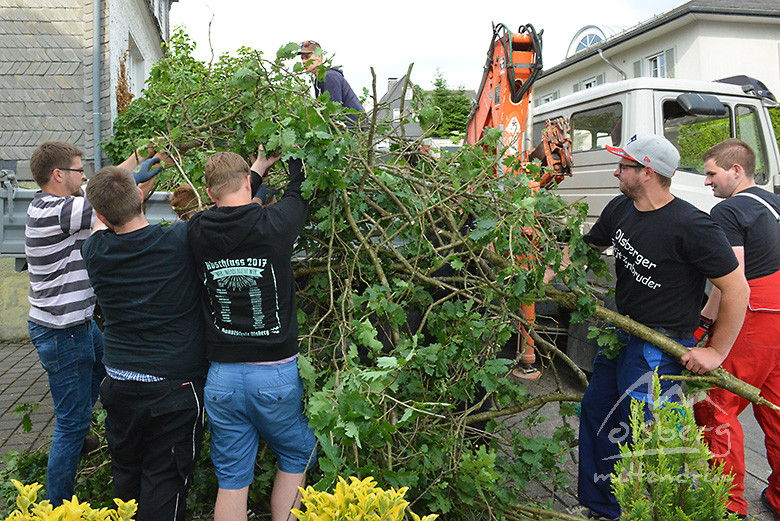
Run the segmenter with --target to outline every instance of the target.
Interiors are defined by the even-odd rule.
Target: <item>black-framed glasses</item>
[[[77,169],[67,168],[57,168],[57,169],[66,171],[77,172],[82,174],[85,172],[84,168]]]
[[[618,170],[622,175],[623,170],[627,168],[631,168],[635,169],[644,168],[644,165],[638,164],[628,164],[618,163]]]

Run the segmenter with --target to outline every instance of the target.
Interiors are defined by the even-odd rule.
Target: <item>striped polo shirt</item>
[[[91,206],[84,196],[71,196],[61,197],[40,191],[36,193],[28,207],[25,234],[25,248],[30,280],[29,300],[31,305],[29,321],[53,329],[62,329],[83,323],[92,318],[96,299],[90,284],[81,252],[81,246],[91,233],[91,228],[96,218]]]

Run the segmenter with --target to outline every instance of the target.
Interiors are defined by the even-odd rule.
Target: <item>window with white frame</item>
[[[131,92],[135,98],[140,96],[146,79],[144,59],[142,54],[132,38],[131,36],[128,40],[129,48],[127,65],[129,76]]]
[[[650,77],[665,78],[666,76],[666,66],[665,53],[659,53],[657,54],[646,58],[647,68],[649,78]]]
[[[675,57],[675,53],[673,48],[650,55],[640,60],[635,61],[633,65],[634,71],[634,77],[649,77],[674,78]]]
[[[604,73],[585,79],[573,85],[573,91],[576,92],[586,89],[592,88],[602,84],[605,82],[605,77]]]
[[[543,104],[548,103],[557,99],[560,97],[560,90],[556,90],[546,94],[539,97],[535,99],[534,104],[535,106],[539,106]]]

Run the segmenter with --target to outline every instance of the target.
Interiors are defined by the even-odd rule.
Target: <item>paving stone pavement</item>
[[[45,372],[41,366],[36,352],[29,340],[16,341],[0,341],[0,457],[10,450],[19,451],[41,447],[49,441],[54,425],[54,412]],[[748,408],[740,417],[745,432],[747,477],[745,496],[748,502],[749,519],[756,521],[773,521],[778,519],[759,502],[760,492],[765,488],[770,471],[765,454],[763,434],[754,419],[752,408]],[[540,498],[552,499],[557,510],[575,515],[579,514],[576,497],[576,461],[570,457],[565,463],[573,482],[553,492],[543,485],[536,483],[527,491],[530,495]],[[546,376],[541,380],[520,382],[534,394],[546,394],[556,390],[553,376]],[[21,417],[13,413],[14,409],[25,403],[39,403],[39,409],[31,414],[32,430],[28,434],[23,430]],[[582,386],[569,370],[563,367],[557,370],[562,377],[565,392],[584,392]],[[551,435],[560,420],[556,404],[547,404],[540,412],[552,420],[543,424]],[[578,429],[576,417],[570,420],[573,428]],[[519,415],[514,420],[521,421],[523,415]]]
[[[54,426],[54,412],[47,377],[40,363],[35,349],[29,340],[23,341],[0,341],[0,457],[10,450],[20,451],[37,448],[49,442]],[[38,404],[38,411],[31,412],[32,430],[28,433],[23,430],[22,417],[13,412],[18,406],[28,404]]]

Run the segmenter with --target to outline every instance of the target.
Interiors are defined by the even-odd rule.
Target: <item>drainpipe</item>
[[[101,0],[93,0],[93,39],[92,70],[93,74],[92,89],[92,104],[93,110],[92,115],[94,147],[94,170],[97,171],[102,167],[102,155],[100,146],[101,136],[100,78],[101,76],[101,32],[102,4]]]
[[[603,55],[603,51],[599,48],[597,51],[601,59],[609,65],[618,72],[619,72],[622,78],[622,80],[626,80],[628,78],[627,77],[624,71],[615,65],[611,62]]]

